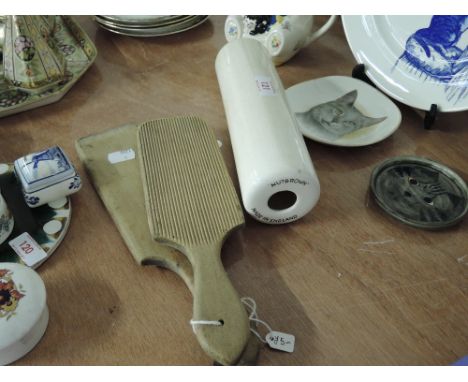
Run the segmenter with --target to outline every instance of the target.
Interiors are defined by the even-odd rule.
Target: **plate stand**
[[[424,120],[423,123],[424,129],[431,129],[436,119],[438,112],[438,108],[437,104],[431,104],[430,110],[425,112]],[[361,80],[374,87],[376,86],[374,84],[365,73],[365,64],[357,64],[352,71],[352,77]]]
[[[352,77],[358,79],[359,79],[374,87],[376,87],[375,85],[369,78],[366,74],[365,71],[365,65],[363,64],[358,64],[353,68],[352,73]]]

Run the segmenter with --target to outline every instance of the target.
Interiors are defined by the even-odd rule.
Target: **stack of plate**
[[[152,37],[169,35],[185,31],[195,27],[207,20],[208,16],[187,16],[177,15],[173,16],[131,15],[117,15],[113,16],[95,16],[95,20],[102,28],[115,33],[135,37]]]

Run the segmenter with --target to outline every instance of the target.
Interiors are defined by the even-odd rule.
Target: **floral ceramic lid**
[[[44,284],[40,277],[35,271],[28,267],[17,263],[0,263],[0,365],[5,365],[13,362],[20,358],[33,349],[42,337],[47,326],[48,320],[48,311],[46,303],[46,292]]]

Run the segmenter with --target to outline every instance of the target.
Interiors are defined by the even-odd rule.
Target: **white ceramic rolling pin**
[[[303,138],[294,116],[290,110],[281,81],[269,54],[260,42],[252,39],[238,39],[226,44],[217,55],[215,66],[224,105],[244,206],[247,212],[261,222],[272,224],[280,224],[292,222],[302,217],[310,211],[318,201],[320,190],[319,182]]]

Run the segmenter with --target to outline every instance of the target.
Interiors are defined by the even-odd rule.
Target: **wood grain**
[[[403,225],[384,214],[367,195],[371,170],[384,159],[400,155],[425,156],[447,165],[468,180],[468,112],[440,115],[433,130],[423,130],[423,115],[399,103],[403,117],[401,127],[389,138],[368,148],[338,148],[306,141],[321,183],[322,194],[317,206],[304,218],[292,224],[280,226],[267,226],[248,218],[244,229],[232,235],[223,247],[223,263],[239,295],[253,297],[257,302],[259,316],[277,330],[296,335],[296,348],[292,355],[264,349],[259,356],[259,365],[447,365],[468,353],[468,220],[453,228],[438,232],[423,231]],[[58,250],[39,270],[47,286],[50,321],[46,335],[36,348],[16,364],[30,365],[210,365],[211,361],[200,348],[189,324],[193,297],[178,276],[166,270],[136,264],[88,179],[74,149],[74,141],[81,137],[126,124],[179,115],[197,115],[206,121],[223,143],[222,153],[234,182],[238,186],[223,107],[214,69],[215,56],[225,42],[223,31],[224,17],[211,17],[207,23],[187,33],[162,38],[138,39],[114,35],[98,28],[90,17],[77,18],[95,42],[99,52],[95,64],[59,103],[0,119],[0,162],[10,162],[27,153],[57,144],[67,152],[83,176],[83,189],[72,197],[74,211],[69,233]],[[355,63],[339,21],[330,31],[277,70],[286,88],[306,80],[329,75],[349,75]]]

